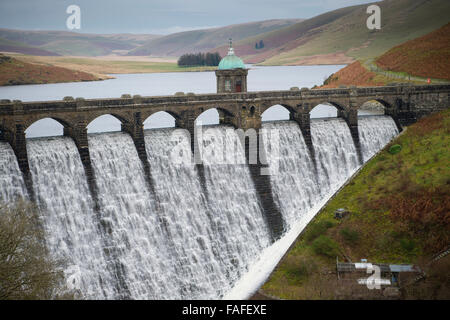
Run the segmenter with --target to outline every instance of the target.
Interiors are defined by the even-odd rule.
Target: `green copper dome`
[[[243,62],[239,57],[234,54],[234,51],[231,45],[231,40],[230,42],[230,46],[228,54],[221,60],[218,66],[218,70],[236,69],[238,68],[245,69],[245,66]]]

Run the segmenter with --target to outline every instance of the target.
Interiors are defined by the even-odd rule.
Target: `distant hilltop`
[[[138,34],[90,34],[62,31],[29,31],[0,29],[0,52],[12,52],[36,55],[91,56],[103,56],[107,55],[169,57],[175,58],[187,53],[210,52],[219,52],[222,56],[226,55],[228,38],[233,38],[235,51],[247,63],[254,63],[266,65],[306,65],[329,64],[348,64],[361,59],[373,58],[382,54],[389,49],[404,42],[424,35],[439,28],[449,22],[450,0],[386,0],[375,3],[381,8],[381,30],[369,30],[366,25],[368,4],[345,7],[325,13],[309,19],[276,19],[245,23],[213,28],[174,33],[169,35]]]
[[[322,87],[327,88],[337,87],[343,85],[372,86],[375,85],[384,85],[390,82],[411,82],[415,83],[426,82],[432,82],[444,80],[450,81],[450,22],[446,25],[424,36],[408,41],[392,48],[380,56],[373,59],[368,59],[355,62],[333,74],[325,81]]]

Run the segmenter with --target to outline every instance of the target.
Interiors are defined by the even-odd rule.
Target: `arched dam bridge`
[[[191,149],[195,149],[194,129],[197,117],[208,109],[215,108],[219,114],[220,123],[245,130],[252,129],[259,130],[262,124],[261,115],[269,108],[275,105],[283,105],[290,113],[290,119],[298,124],[311,154],[314,158],[314,147],[311,141],[309,112],[318,104],[329,103],[338,109],[338,117],[342,117],[348,125],[360,159],[362,162],[358,129],[358,110],[364,103],[374,100],[382,104],[386,114],[392,117],[399,129],[403,126],[413,123],[423,116],[450,107],[450,85],[394,85],[377,87],[351,87],[332,89],[302,89],[294,88],[284,91],[270,91],[235,93],[193,94],[176,94],[172,96],[160,96],[148,97],[124,95],[120,98],[97,99],[69,98],[59,101],[25,102],[4,100],[0,100],[0,138],[8,142],[14,151],[30,197],[34,199],[31,175],[28,162],[25,130],[36,121],[46,118],[52,118],[64,126],[64,135],[72,138],[77,146],[94,200],[96,199],[96,185],[89,152],[87,133],[87,125],[99,116],[109,114],[120,120],[122,131],[128,133],[133,140],[142,163],[147,180],[151,188],[150,165],[145,148],[143,122],[154,113],[162,111],[167,112],[175,118],[175,126],[189,131],[191,138]],[[259,175],[261,164],[248,165],[263,208],[270,225],[274,226],[272,231],[275,239],[282,233],[283,225],[281,216],[273,201],[269,176]],[[249,155],[249,144],[247,139],[245,145],[246,155]],[[200,179],[203,167],[199,166]]]

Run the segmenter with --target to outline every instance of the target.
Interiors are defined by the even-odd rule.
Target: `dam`
[[[186,163],[174,164],[166,160],[171,149],[170,137],[178,136],[186,154],[190,154],[190,145],[186,135],[173,129],[154,129],[143,132],[154,188],[148,188],[143,166],[131,137],[127,134],[119,132],[88,135],[91,160],[98,190],[99,208],[95,208],[78,150],[70,137],[60,137],[27,139],[28,156],[36,201],[43,214],[41,218],[48,235],[48,246],[54,255],[67,261],[66,273],[68,284],[81,292],[87,299],[210,299],[223,297],[258,257],[259,252],[271,245],[273,241],[248,165],[215,165],[213,159],[204,165],[205,187],[201,185],[197,166],[187,157]],[[315,161],[310,155],[301,131],[294,121],[270,122],[262,124],[262,130],[278,129],[281,141],[278,174],[270,175],[274,202],[281,214],[286,230],[306,213],[315,203],[341,186],[360,166],[349,128],[343,119],[311,120],[311,136],[316,155]],[[398,133],[395,123],[389,116],[370,116],[361,121],[361,129],[368,133],[360,140],[364,158],[368,158]],[[27,196],[27,190],[12,148],[5,142],[1,142],[0,179],[2,183],[2,199],[13,199],[18,196]],[[221,139],[212,139],[226,133],[226,125],[208,127],[213,135],[205,135],[202,144],[220,148]],[[264,141],[269,165],[278,159],[271,158],[272,145],[269,139]],[[244,148],[236,148],[236,156],[245,161]],[[263,133],[263,139],[271,136]]]
[[[65,260],[64,270],[69,288],[77,290],[84,299],[224,299],[261,258],[261,254],[279,242],[299,223],[306,225],[313,216],[311,210],[331,196],[367,161],[408,125],[425,115],[449,107],[450,85],[363,87],[324,89],[293,88],[283,91],[246,92],[246,70],[226,69],[218,72],[217,94],[185,94],[151,97],[125,95],[112,99],[88,99],[67,97],[59,101],[28,102],[0,100],[0,201],[11,203],[19,197],[35,201],[40,210],[40,221],[47,234],[46,244],[53,257]],[[26,139],[25,132],[33,123],[46,118],[54,119],[64,127],[64,136]],[[94,119],[109,114],[121,121],[121,132],[87,134],[87,127]],[[157,112],[165,112],[174,118],[175,128],[143,130],[143,122]],[[290,121],[262,122],[263,113],[278,104],[290,112]],[[337,118],[311,119],[310,112],[322,102],[337,108]],[[196,121],[199,116],[210,109],[217,110],[220,125],[202,126],[200,137]],[[367,101],[375,101],[382,106],[384,115],[358,117],[358,111]],[[255,141],[246,135],[255,132]],[[256,150],[256,162],[250,161]],[[248,297],[252,291],[241,294]]]

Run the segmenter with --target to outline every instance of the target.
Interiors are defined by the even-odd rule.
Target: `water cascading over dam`
[[[69,286],[78,289],[87,299],[211,299],[225,296],[258,259],[261,251],[271,246],[271,235],[247,165],[243,148],[230,126],[205,126],[202,141],[204,182],[199,177],[198,167],[190,163],[191,155],[190,144],[183,131],[175,129],[154,129],[145,131],[145,142],[152,180],[146,180],[142,163],[130,136],[123,133],[91,134],[88,138],[92,164],[98,191],[98,211],[90,193],[79,154],[73,141],[66,137],[31,139],[27,141],[30,166],[37,203],[42,210],[41,218],[48,235],[47,244],[53,256],[66,259],[66,273]],[[268,160],[274,201],[280,210],[287,230],[300,219],[310,220],[308,213],[314,205],[332,194],[359,168],[358,157],[348,126],[343,119],[311,120],[311,136],[316,157],[311,158],[298,125],[290,121],[263,123],[264,146]],[[360,117],[359,127],[361,146],[365,162],[398,133],[394,120],[386,116]],[[11,201],[17,196],[26,196],[26,190],[14,154],[8,144],[1,142],[0,163],[1,201]],[[267,132],[274,129],[278,130],[279,147]],[[233,164],[223,158],[223,154],[234,159]]]

